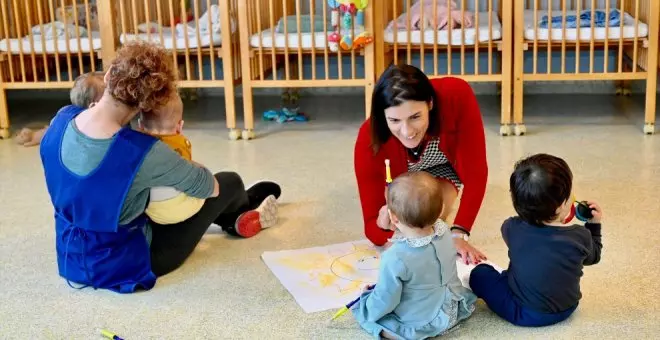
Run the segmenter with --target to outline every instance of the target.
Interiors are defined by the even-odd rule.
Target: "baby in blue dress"
[[[456,252],[447,223],[439,219],[443,207],[441,191],[436,178],[425,172],[411,172],[399,176],[390,184],[387,194],[387,205],[392,223],[396,226],[397,231],[391,240],[392,244],[381,256],[378,282],[373,289],[365,288],[358,303],[352,308],[352,312],[361,327],[376,338],[397,339],[422,339],[441,335],[471,315],[475,307],[476,296],[462,285],[457,275]]]

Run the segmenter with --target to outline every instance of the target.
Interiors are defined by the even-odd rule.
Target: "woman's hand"
[[[484,255],[478,250],[469,244],[468,242],[461,238],[454,238],[454,244],[456,248],[458,253],[461,257],[462,261],[466,264],[478,264],[482,261],[487,260],[486,256]]]

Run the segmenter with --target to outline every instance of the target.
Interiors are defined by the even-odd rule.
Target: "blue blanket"
[[[565,18],[566,24],[566,28],[591,27],[591,20],[592,22],[591,14],[592,14],[591,10],[583,10],[579,17],[579,23],[576,15],[567,15]],[[594,27],[606,27],[607,22],[606,20],[607,16],[605,10],[594,10]],[[612,9],[609,14],[609,26],[619,26],[621,18],[618,9]],[[551,22],[552,28],[562,28],[563,18],[561,15],[551,17]],[[546,15],[542,17],[539,27],[544,29],[548,27],[548,16]]]

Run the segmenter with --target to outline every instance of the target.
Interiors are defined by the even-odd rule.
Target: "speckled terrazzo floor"
[[[186,131],[193,144],[195,160],[214,170],[230,169],[240,172],[248,184],[261,178],[277,179],[283,186],[281,224],[248,240],[232,240],[213,227],[183,268],[161,279],[153,290],[133,295],[119,295],[105,291],[73,290],[57,275],[51,215],[37,148],[23,149],[8,141],[0,141],[0,339],[100,339],[96,328],[107,328],[128,339],[367,339],[349,315],[330,325],[331,311],[306,315],[259,258],[263,251],[309,247],[354,240],[362,237],[360,212],[352,166],[352,150],[357,128],[362,118],[362,96],[335,98],[304,98],[303,107],[315,120],[309,123],[281,125],[260,123],[257,140],[232,142],[226,139],[221,99],[186,102]],[[565,323],[542,329],[524,329],[505,324],[480,303],[472,318],[445,338],[486,339],[538,338],[549,339],[657,339],[660,332],[660,270],[660,233],[656,232],[660,214],[659,188],[660,136],[644,136],[641,131],[643,98],[618,99],[613,96],[527,97],[526,104],[528,136],[520,137],[498,137],[499,121],[496,97],[480,98],[485,119],[490,173],[486,198],[474,228],[472,242],[497,263],[507,266],[506,248],[500,237],[500,223],[514,212],[508,198],[507,178],[516,159],[534,152],[548,152],[564,157],[573,168],[579,197],[599,199],[605,211],[602,263],[586,269],[582,284],[583,299],[577,312]],[[10,102],[14,127],[48,117],[61,103]],[[258,112],[277,102],[277,97],[258,100]]]

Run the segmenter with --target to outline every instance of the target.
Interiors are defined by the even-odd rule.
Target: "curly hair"
[[[145,112],[149,112],[166,104],[176,90],[175,77],[171,60],[164,49],[154,44],[139,41],[135,41],[125,45],[118,51],[109,71],[107,87],[113,98],[130,107]]]

